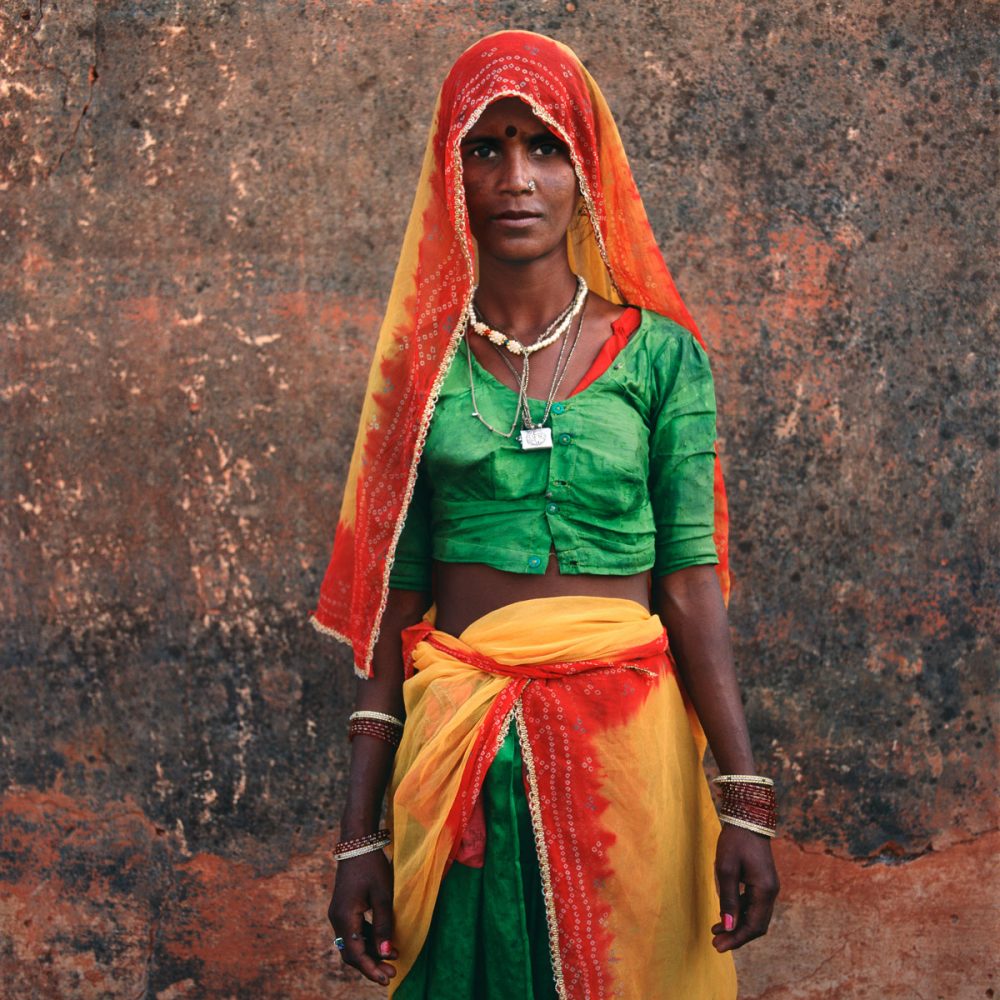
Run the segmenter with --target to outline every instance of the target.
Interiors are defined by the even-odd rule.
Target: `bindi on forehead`
[[[509,138],[514,138],[517,134],[517,128],[512,125],[508,125],[505,130],[505,135]]]

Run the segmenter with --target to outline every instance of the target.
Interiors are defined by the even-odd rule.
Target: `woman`
[[[608,108],[593,80],[568,48],[535,33],[501,32],[475,44],[458,60],[443,85],[365,402],[343,510],[313,624],[352,644],[359,677],[351,771],[330,916],[344,960],[400,998],[725,998],[736,996],[730,951],[766,931],[778,885],[767,839],[773,832],[773,792],[755,773],[728,642],[725,496],[715,454],[714,399],[705,351],[657,248]],[[721,829],[701,767],[705,733],[724,777]],[[391,771],[390,831],[378,831],[382,799]]]

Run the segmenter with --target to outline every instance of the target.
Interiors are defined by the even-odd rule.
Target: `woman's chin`
[[[484,247],[480,244],[480,260],[485,256],[506,264],[520,264],[525,265],[548,258],[555,252],[562,249],[566,244],[562,239],[556,247],[546,243],[541,243],[534,239],[518,239],[512,238]]]

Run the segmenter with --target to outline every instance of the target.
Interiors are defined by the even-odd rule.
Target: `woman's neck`
[[[537,260],[527,264],[493,260],[480,261],[479,284],[475,299],[476,308],[489,324],[523,340],[542,331],[571,302],[576,290],[577,282],[564,253],[550,259]]]

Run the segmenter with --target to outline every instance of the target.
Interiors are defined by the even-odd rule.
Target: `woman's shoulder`
[[[690,365],[708,367],[708,358],[703,346],[691,331],[676,321],[662,314],[644,308],[640,309],[641,320],[635,334],[641,341],[643,348],[658,360],[661,364],[672,359],[682,360]]]
[[[669,341],[680,342],[694,341],[697,345],[697,338],[684,326],[667,316],[642,307],[629,307],[638,309],[642,317],[640,328],[647,334],[660,338],[665,338]]]
[[[643,356],[640,365],[647,373],[654,399],[663,400],[675,393],[682,387],[712,386],[712,374],[708,357],[702,345],[690,330],[671,318],[651,310],[641,309],[641,323],[635,333],[637,353]]]

